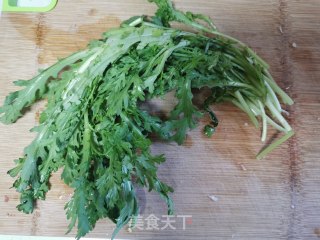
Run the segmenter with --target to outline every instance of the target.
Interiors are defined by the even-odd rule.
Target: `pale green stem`
[[[276,129],[282,132],[287,132],[286,129],[281,126],[274,121],[268,116],[266,116],[267,120],[267,124],[268,123]]]
[[[134,27],[142,23],[143,22],[143,18],[141,17],[138,18],[129,24],[129,26]]]
[[[275,93],[268,83],[268,82],[265,81],[265,84],[268,90],[269,90],[268,92],[270,95],[272,100],[275,105],[275,106],[278,110],[280,113],[282,110],[282,108],[280,103]]]
[[[274,127],[276,129],[282,132],[287,132],[286,129],[285,129],[274,121],[266,114],[266,117],[267,123]],[[256,116],[260,116],[262,115],[260,109],[253,103],[251,103],[249,104],[251,109],[255,112]]]
[[[271,152],[277,147],[288,140],[290,138],[294,135],[294,131],[291,130],[285,135],[281,138],[271,144],[259,153],[256,157],[259,161],[260,160],[263,158]]]
[[[250,119],[256,128],[260,127],[259,126],[259,124],[252,111],[247,103],[239,91],[237,91],[236,90],[235,95],[239,101],[241,105],[242,105],[244,110],[248,115]]]
[[[264,142],[265,142],[267,134],[267,122],[266,115],[263,104],[262,104],[260,100],[258,100],[258,102],[261,112],[262,122],[263,120],[262,134],[261,141]]]
[[[271,98],[267,98],[266,103],[267,106],[273,115],[273,116],[277,118],[278,120],[282,125],[288,132],[292,130],[291,126],[288,123],[285,119],[281,114],[272,103],[270,99]]]
[[[295,102],[276,84],[276,83],[269,72],[267,71],[265,71],[266,77],[265,75],[265,80],[276,93],[280,96],[282,100],[285,104],[291,105]]]

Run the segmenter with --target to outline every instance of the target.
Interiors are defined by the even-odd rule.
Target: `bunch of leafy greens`
[[[262,158],[277,146],[293,135],[293,131],[283,116],[278,97],[286,104],[294,103],[277,85],[268,71],[268,65],[243,43],[218,31],[216,27],[208,17],[188,12],[184,13],[175,9],[170,0],[150,0],[158,5],[156,16],[150,18],[144,16],[132,18],[122,24],[120,28],[106,32],[101,40],[92,41],[86,49],[59,61],[31,80],[14,82],[23,89],[9,94],[0,110],[0,118],[3,123],[12,123],[22,116],[25,109],[39,99],[47,99],[47,106],[41,115],[39,125],[31,130],[37,133],[35,140],[24,149],[24,156],[16,161],[16,167],[9,171],[10,176],[17,178],[13,185],[21,195],[19,210],[28,213],[32,213],[36,199],[44,199],[49,187],[49,179],[51,174],[62,167],[62,180],[75,190],[72,199],[65,205],[70,230],[77,224],[79,238],[92,230],[98,220],[107,217],[114,221],[117,226],[113,236],[126,224],[138,214],[139,209],[134,185],[146,186],[150,191],[156,191],[167,202],[169,215],[173,210],[173,204],[168,194],[174,190],[157,178],[157,166],[166,160],[163,155],[155,156],[150,153],[150,133],[156,134],[162,139],[175,141],[182,145],[188,130],[196,127],[197,119],[208,112],[212,119],[212,124],[205,126],[205,134],[211,136],[218,122],[214,114],[210,109],[210,104],[218,102],[229,101],[247,113],[254,125],[259,126],[258,118],[262,123],[262,141],[266,139],[268,124],[284,133],[283,137],[270,145],[259,154],[257,158]],[[162,96],[173,90],[178,101],[169,118],[164,120],[150,114],[141,108],[141,102]],[[196,107],[193,103],[193,89],[209,88],[211,93],[201,107]],[[170,23],[176,21],[193,28],[197,33],[171,28]]]

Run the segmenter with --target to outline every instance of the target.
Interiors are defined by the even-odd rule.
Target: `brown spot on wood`
[[[38,49],[41,49],[44,41],[44,34],[45,18],[43,13],[40,13],[38,19],[38,23],[35,29],[35,42],[37,46]],[[42,63],[43,61],[43,56],[39,53],[37,57],[37,61],[38,63]]]
[[[40,211],[36,209],[33,214],[32,220],[31,235],[36,235],[36,234],[38,230],[38,220],[40,216]]]
[[[9,198],[6,194],[4,197],[4,202],[9,202],[10,199]]]
[[[320,228],[315,228],[314,230],[314,234],[319,238],[320,238]]]
[[[88,13],[89,16],[95,16],[97,13],[97,9],[93,9],[93,8],[89,10]]]
[[[280,52],[282,67],[282,82],[285,87],[290,86],[287,90],[288,95],[294,99],[293,90],[294,86],[292,86],[291,77],[291,72],[292,64],[290,60],[291,54],[290,43],[290,27],[288,17],[288,10],[287,1],[283,0],[279,0],[280,24],[283,30],[283,34],[281,36],[281,43]],[[297,138],[294,136],[288,140],[289,146],[289,160],[288,164],[289,168],[289,179],[291,199],[291,206],[298,206],[298,199],[301,186],[300,171],[300,165],[301,161],[299,151],[299,146]],[[296,207],[291,208],[290,219],[288,229],[288,239],[296,238],[295,234],[296,234],[298,225],[297,223],[301,221],[296,211]],[[290,114],[289,121],[294,130],[296,128],[295,117],[295,110],[294,106],[288,107]]]
[[[38,124],[40,121],[40,111],[38,110],[35,114],[35,119]]]
[[[185,142],[184,140],[183,146],[188,147],[186,148],[191,148],[193,146],[193,142],[192,138],[190,134],[187,134],[186,137]]]
[[[8,17],[13,26],[24,38],[34,42],[37,46],[39,50],[38,62],[41,64],[55,62],[59,58],[63,58],[78,50],[85,48],[90,40],[101,38],[101,34],[111,28],[119,26],[121,22],[119,19],[113,16],[106,16],[93,23],[80,25],[76,27],[75,31],[68,31],[52,28],[45,20],[45,15],[40,14],[38,20],[34,21],[32,18],[25,14],[10,14]],[[70,26],[76,24],[70,22]]]
[[[42,107],[40,108],[36,111],[35,116],[36,123],[40,123],[40,120],[41,114],[44,110],[44,108]]]

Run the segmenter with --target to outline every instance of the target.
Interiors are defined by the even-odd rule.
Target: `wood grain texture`
[[[320,80],[320,0],[301,1],[297,0],[271,0],[265,1],[243,0],[175,0],[177,7],[183,9],[210,15],[221,30],[238,38],[247,43],[270,63],[273,74],[278,82],[295,100],[297,104],[287,109],[291,112],[290,121],[297,133],[295,137],[262,161],[255,160],[255,154],[262,146],[259,141],[259,132],[253,128],[244,114],[227,104],[219,105],[214,107],[222,123],[212,139],[205,138],[202,133],[202,127],[209,119],[202,120],[200,127],[190,133],[186,143],[182,146],[158,142],[153,145],[154,153],[165,153],[168,161],[160,167],[160,177],[174,187],[175,191],[172,195],[175,203],[176,215],[192,215],[192,220],[187,223],[186,230],[182,230],[181,222],[176,218],[176,230],[143,231],[135,230],[130,233],[125,229],[119,234],[119,238],[141,239],[258,239],[320,239]],[[13,80],[31,78],[39,67],[45,67],[53,63],[57,57],[64,57],[76,50],[83,48],[90,39],[99,37],[101,33],[109,28],[118,26],[121,21],[133,15],[152,14],[156,8],[142,0],[125,0],[113,1],[109,0],[81,1],[60,1],[53,12],[42,14],[3,14],[0,21],[0,102],[10,92],[17,88],[12,85]],[[18,194],[9,188],[13,181],[5,172],[14,165],[12,160],[18,158],[22,153],[23,149],[35,136],[27,131],[36,124],[37,112],[41,111],[43,104],[38,104],[15,124],[8,126],[0,125],[0,234],[63,236],[68,225],[63,208],[72,191],[61,182],[58,173],[51,178],[52,188],[45,201],[39,201],[35,213],[31,215],[25,215],[14,209],[18,202]],[[160,218],[166,213],[165,205],[156,194],[139,189],[138,193],[141,206],[141,214],[146,217],[152,214]],[[104,220],[99,222],[90,237],[109,237],[114,227],[110,221]],[[154,111],[165,112],[173,105],[173,99],[169,97],[165,102],[154,102]],[[209,195],[214,195],[218,201],[211,201]]]

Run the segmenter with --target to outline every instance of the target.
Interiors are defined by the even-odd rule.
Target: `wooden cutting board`
[[[214,106],[221,123],[216,134],[210,140],[203,136],[201,127],[191,132],[183,147],[174,144],[156,143],[153,148],[155,153],[165,153],[168,161],[160,167],[160,177],[176,189],[172,196],[175,203],[174,231],[168,227],[162,230],[147,230],[146,218],[152,214],[160,219],[157,224],[163,229],[166,211],[164,203],[158,196],[143,189],[138,190],[142,218],[145,222],[143,230],[136,229],[132,232],[125,229],[118,235],[119,238],[142,239],[260,239],[320,239],[320,63],[320,0],[301,1],[297,0],[270,0],[266,1],[246,0],[175,0],[178,8],[210,15],[221,30],[238,38],[247,43],[270,63],[272,72],[278,82],[296,102],[294,106],[289,108],[290,121],[296,132],[296,136],[262,161],[255,160],[255,155],[262,145],[259,141],[259,132],[253,128],[246,116],[231,105],[226,104]],[[38,68],[43,68],[55,62],[57,57],[64,57],[76,50],[83,48],[90,39],[99,37],[102,32],[110,28],[118,26],[121,21],[133,15],[152,14],[156,8],[144,0],[97,0],[93,1],[72,0],[60,1],[52,12],[41,14],[13,14],[3,13],[0,19],[0,102],[10,92],[17,88],[12,85],[13,80],[30,78],[36,73]],[[45,201],[39,201],[33,215],[25,215],[14,209],[18,202],[18,195],[13,189],[9,189],[13,181],[5,172],[14,166],[13,160],[21,156],[23,149],[35,136],[27,131],[35,125],[43,104],[38,104],[15,124],[8,126],[0,125],[0,234],[63,236],[68,226],[63,208],[72,191],[61,182],[58,174],[52,177],[52,188]],[[114,226],[110,221],[101,220],[89,236],[105,238],[111,235]],[[172,104],[172,100],[164,103],[157,103],[156,111],[167,110]],[[183,231],[182,216],[192,215],[187,220]],[[202,127],[209,119],[205,119],[201,123]]]

